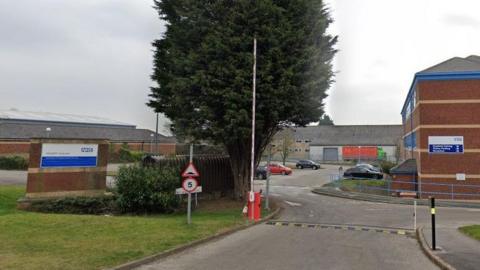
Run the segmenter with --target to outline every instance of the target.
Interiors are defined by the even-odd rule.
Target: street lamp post
[[[151,140],[150,141],[150,154],[153,154],[153,145],[154,135],[152,132],[150,135]]]

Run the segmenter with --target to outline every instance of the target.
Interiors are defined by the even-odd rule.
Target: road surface
[[[424,256],[414,237],[385,232],[337,229],[331,226],[308,228],[310,227],[281,226],[261,224],[195,248],[189,249],[177,254],[143,266],[138,269],[289,269],[438,269]],[[327,166],[327,168],[316,171],[310,170],[295,170],[292,176],[272,176],[271,195],[283,204],[284,210],[278,220],[294,223],[318,224],[355,225],[396,228],[411,228],[413,224],[412,207],[363,202],[323,196],[311,193],[311,187],[321,185],[329,181],[329,174],[336,172],[337,166]],[[420,223],[427,221],[428,208],[421,208],[422,216]],[[264,181],[257,181],[256,189],[264,189]]]

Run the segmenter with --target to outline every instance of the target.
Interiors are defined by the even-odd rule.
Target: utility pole
[[[156,116],[156,125],[155,142],[155,149],[157,156],[159,152],[158,145],[158,132],[159,118],[159,114],[157,111]]]
[[[251,150],[251,158],[250,185],[250,191],[252,195],[254,191],[254,176],[255,170],[254,166],[255,150],[255,118],[256,96],[256,60],[257,42],[256,38],[254,38],[253,55],[253,75],[252,98],[252,123]],[[253,222],[254,218],[254,202],[250,202],[251,210],[251,219]],[[248,198],[250,199],[251,194]]]

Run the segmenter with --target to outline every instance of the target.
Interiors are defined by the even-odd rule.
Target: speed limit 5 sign
[[[192,178],[185,178],[182,183],[182,187],[187,193],[191,193],[195,191],[197,189],[198,185],[198,181],[196,179]]]

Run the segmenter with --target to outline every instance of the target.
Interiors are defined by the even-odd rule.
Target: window
[[[403,117],[403,118],[404,123],[406,119],[410,116],[413,111],[415,107],[416,101],[416,91],[413,91],[409,96],[407,101],[407,105],[405,110],[405,114]]]
[[[408,135],[404,137],[404,147],[409,150],[416,149],[416,132],[413,132]]]

